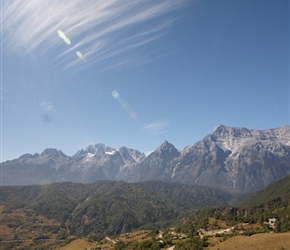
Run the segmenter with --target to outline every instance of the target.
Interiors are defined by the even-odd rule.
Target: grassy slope
[[[255,249],[272,250],[276,249],[279,250],[283,249],[287,250],[290,249],[290,232],[286,232],[288,233],[275,234],[277,233],[270,233],[256,234],[249,237],[247,236],[236,236],[219,243],[214,246],[207,248],[210,250],[226,249],[227,250],[246,250],[244,249],[251,250]]]

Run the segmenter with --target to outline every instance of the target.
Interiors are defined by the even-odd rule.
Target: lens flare
[[[79,51],[77,51],[76,54],[78,57],[82,59],[83,57],[82,53]]]
[[[63,39],[66,37],[64,33],[65,32],[63,32],[60,30],[58,30],[58,35]]]
[[[136,112],[132,111],[130,113],[131,118],[135,120],[139,119],[138,118],[138,116]]]
[[[71,43],[70,39],[66,37],[66,38],[63,39],[66,44],[70,45]]]
[[[113,91],[112,92],[112,97],[116,99],[123,110],[125,110],[130,116],[133,120],[137,120],[138,118],[138,116],[136,112],[132,110],[130,106],[127,101],[123,100],[120,96],[118,92],[115,90]]]
[[[120,97],[118,92],[117,91],[114,91],[113,90],[112,95],[115,99],[119,99],[119,97]]]
[[[64,32],[60,30],[58,30],[58,35],[63,39],[66,44],[70,45],[71,43],[70,39],[66,36]]]
[[[84,62],[88,62],[87,61],[86,59],[80,51],[76,51],[76,55]]]

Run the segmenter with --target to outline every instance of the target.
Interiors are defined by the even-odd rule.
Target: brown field
[[[221,220],[217,220],[214,218],[210,218],[212,217],[208,218],[209,227],[211,228],[212,227],[215,225],[217,225],[221,228],[227,228],[228,226],[226,222],[226,221]]]
[[[149,232],[151,231],[148,230],[142,230],[134,232],[133,232],[121,235],[116,239],[126,242],[131,242],[129,241],[133,242],[135,241],[139,242],[144,240]]]
[[[102,249],[110,250],[114,249],[114,244],[111,242],[107,240],[101,240],[103,241],[99,244],[96,242],[90,242],[84,239],[77,239],[64,246],[54,249],[61,250],[74,250],[79,249],[79,250],[95,248],[98,247]],[[115,241],[122,241],[126,243],[131,242],[140,242],[146,239],[149,232],[148,230],[142,230],[138,231],[121,235],[115,238],[109,238]]]
[[[290,232],[286,232],[288,233],[270,233],[256,234],[249,237],[247,236],[235,236],[226,240],[227,241],[220,242],[218,243],[214,246],[209,247],[208,250],[246,250],[244,249],[251,250],[255,249],[266,250],[290,250]]]
[[[77,239],[71,242],[68,245],[61,247],[55,249],[62,250],[73,250],[80,249],[78,250],[89,249],[94,248],[98,246],[96,243],[85,241],[87,240],[81,239]],[[101,248],[104,249],[106,248]],[[107,249],[109,249],[108,247]]]
[[[1,241],[0,245],[0,249],[16,249],[25,247],[30,246],[37,247],[41,245],[46,246],[51,245],[56,243],[54,239],[58,238],[65,230],[59,228],[59,223],[52,219],[48,219],[45,217],[37,214],[34,210],[22,208],[18,209],[8,210],[10,211],[5,210],[5,207],[2,203],[0,206],[0,237]],[[42,241],[36,237],[45,236],[50,239]]]
[[[1,240],[5,240],[6,241],[12,240],[14,238],[13,229],[12,229],[5,225],[0,225],[0,230]]]

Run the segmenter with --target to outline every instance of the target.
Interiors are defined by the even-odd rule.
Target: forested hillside
[[[152,228],[169,226],[188,212],[204,207],[213,206],[225,205],[232,199],[232,195],[226,193],[222,191],[209,188],[175,183],[149,182],[137,183],[131,183],[107,181],[101,181],[91,184],[59,183],[35,186],[12,186],[2,187],[2,199],[1,204],[4,205],[4,212],[8,213],[15,210],[32,209],[34,212],[44,216],[49,219],[53,219],[60,223],[60,227],[67,229],[71,235],[87,235],[93,232],[99,234],[117,234],[130,231],[134,229],[141,228],[154,229]]]
[[[225,220],[229,226],[235,225],[239,223],[248,223],[253,224],[257,223],[261,225],[267,225],[268,220],[271,218],[277,219],[277,224],[275,228],[275,232],[285,232],[290,231],[290,175],[283,178],[270,185],[264,189],[251,195],[235,206],[225,206],[206,208],[201,209],[195,212],[184,221],[186,221],[184,225],[190,225],[196,227],[202,227],[206,228],[208,225],[208,218],[212,217],[218,220]]]

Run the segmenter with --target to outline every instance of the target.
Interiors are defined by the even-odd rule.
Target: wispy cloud
[[[54,63],[64,70],[76,66],[78,67],[84,65],[84,59],[88,64],[97,63],[104,67],[115,65],[121,65],[125,62],[130,62],[134,61],[130,55],[131,51],[157,39],[166,32],[168,26],[177,18],[173,15],[169,16],[164,15],[184,6],[190,0],[168,0],[164,1],[156,0],[88,0],[84,1],[80,0],[14,0],[3,3],[3,29],[4,45],[14,52],[25,55],[35,51],[44,54],[49,51],[53,54],[56,60]],[[70,40],[70,44],[65,43],[63,39],[58,35],[60,30]],[[83,56],[82,61],[76,54],[78,50]]]
[[[154,135],[156,135],[161,134],[165,132],[165,128],[169,125],[169,123],[165,121],[155,121],[157,122],[153,122],[146,125],[141,128],[141,129],[149,134]]]
[[[55,112],[56,111],[53,104],[50,102],[44,101],[41,103],[41,107],[46,111]]]

